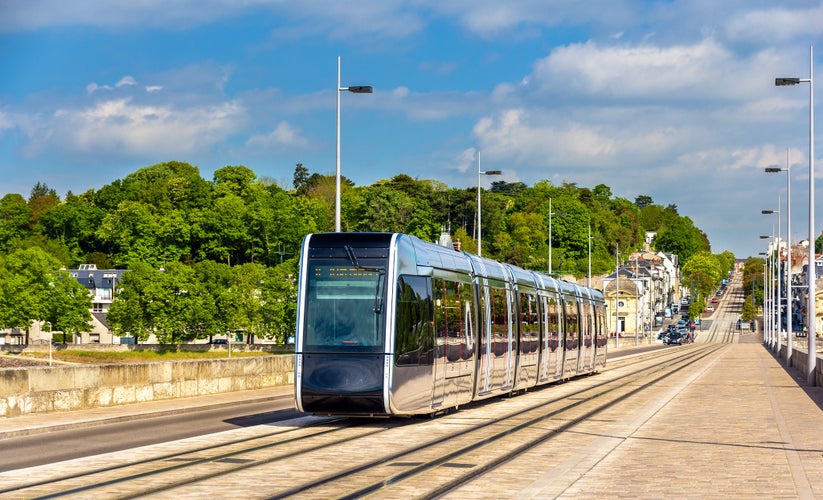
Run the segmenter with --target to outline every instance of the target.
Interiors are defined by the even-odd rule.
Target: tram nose
[[[315,413],[356,414],[380,414],[385,413],[383,401],[383,356],[372,354],[350,354],[342,356],[338,354],[305,354],[303,361],[303,377],[301,383],[301,394],[304,410]]]

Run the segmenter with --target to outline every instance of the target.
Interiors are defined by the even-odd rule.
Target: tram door
[[[537,295],[530,293],[519,293],[519,315],[518,322],[519,330],[518,377],[517,388],[533,386],[538,380],[538,364],[540,348],[540,325]]]
[[[545,382],[551,380],[560,378],[562,374],[562,358],[561,341],[562,337],[560,315],[561,314],[560,303],[556,295],[541,295],[542,307],[542,324],[543,326],[540,371],[540,382]]]
[[[574,376],[577,372],[580,349],[580,333],[578,304],[574,296],[570,294],[564,295],[564,308],[565,312],[564,333],[564,348],[563,377]]]

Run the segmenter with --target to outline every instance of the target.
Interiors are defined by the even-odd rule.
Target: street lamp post
[[[786,306],[787,340],[786,367],[792,366],[793,341],[792,335],[793,333],[793,315],[792,276],[791,241],[791,182],[790,151],[787,147],[786,168],[772,167],[768,167],[764,170],[768,173],[777,173],[785,170],[787,174],[787,246],[786,273]]]
[[[336,180],[335,203],[335,232],[341,232],[341,192],[340,141],[340,104],[341,100],[340,96],[341,92],[346,91],[357,94],[368,93],[372,93],[374,89],[370,86],[357,86],[341,87],[340,78],[340,73],[341,59],[338,55],[337,62],[337,116],[336,139]]]
[[[809,229],[808,270],[807,274],[808,282],[808,294],[807,317],[806,317],[808,346],[807,383],[811,386],[816,385],[815,375],[816,371],[816,340],[817,326],[815,306],[816,298],[815,284],[816,278],[814,212],[815,208],[814,197],[814,102],[813,79],[813,46],[810,46],[809,55],[809,78],[775,78],[775,86],[792,86],[804,82],[809,83]]]
[[[587,237],[588,245],[588,258],[587,279],[587,287],[591,289],[591,243],[592,239],[591,232],[591,226],[589,223],[588,228],[588,239]]]
[[[760,238],[770,240],[767,250],[766,256],[767,268],[767,288],[764,288],[764,325],[769,325],[766,329],[767,334],[765,339],[768,346],[773,349],[776,343],[776,337],[774,321],[774,252],[773,248],[774,234],[774,227],[773,225],[772,235],[761,235]],[[768,323],[765,321],[768,316]]]
[[[553,267],[552,266],[552,220],[554,215],[561,216],[561,217],[567,214],[564,212],[558,212],[556,213],[552,211],[552,200],[553,199],[549,198],[549,237],[548,270],[548,274],[551,275]],[[562,269],[562,258],[561,260],[561,271]]]
[[[477,255],[482,257],[481,236],[481,183],[481,175],[483,174],[491,176],[501,175],[503,171],[495,170],[481,171],[480,166],[480,153],[478,150],[477,159],[477,235]]]
[[[776,267],[776,302],[772,305],[775,309],[777,325],[775,329],[776,333],[774,348],[775,353],[779,356],[779,352],[782,339],[782,304],[781,281],[781,234],[780,209],[776,210],[762,210],[761,214],[768,215],[776,214],[778,219],[778,230],[776,244],[776,259],[774,260]],[[778,197],[778,208],[780,205],[780,197]]]

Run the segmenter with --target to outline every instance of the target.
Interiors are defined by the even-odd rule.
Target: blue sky
[[[816,45],[815,68],[823,61],[823,3],[818,1],[700,0],[685,1],[461,0],[364,0],[357,2],[254,0],[105,1],[101,0],[1,0],[0,11],[0,192],[28,195],[36,182],[45,182],[62,196],[103,186],[144,166],[177,159],[198,166],[204,179],[225,165],[244,165],[288,188],[297,162],[318,173],[335,172],[337,56],[342,58],[341,85],[373,85],[373,95],[341,94],[341,171],[359,186],[402,173],[459,187],[475,186],[478,150],[483,169],[504,170],[504,180],[532,184],[540,180],[591,187],[604,182],[620,197],[650,196],[657,204],[674,204],[708,234],[714,252],[729,250],[742,258],[765,250],[760,234],[771,234],[776,218],[759,213],[786,201],[786,175],[764,174],[767,166],[792,165],[792,240],[808,237],[809,84],[777,89],[775,76],[809,77],[809,46]],[[817,161],[816,177],[823,177],[823,162]],[[823,228],[823,211],[815,212]]]

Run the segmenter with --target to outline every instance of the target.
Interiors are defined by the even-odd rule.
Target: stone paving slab
[[[797,373],[787,372],[768,350],[756,343],[732,344],[717,362],[636,432],[585,474],[560,496],[569,498],[823,498],[823,388],[805,386]]]

